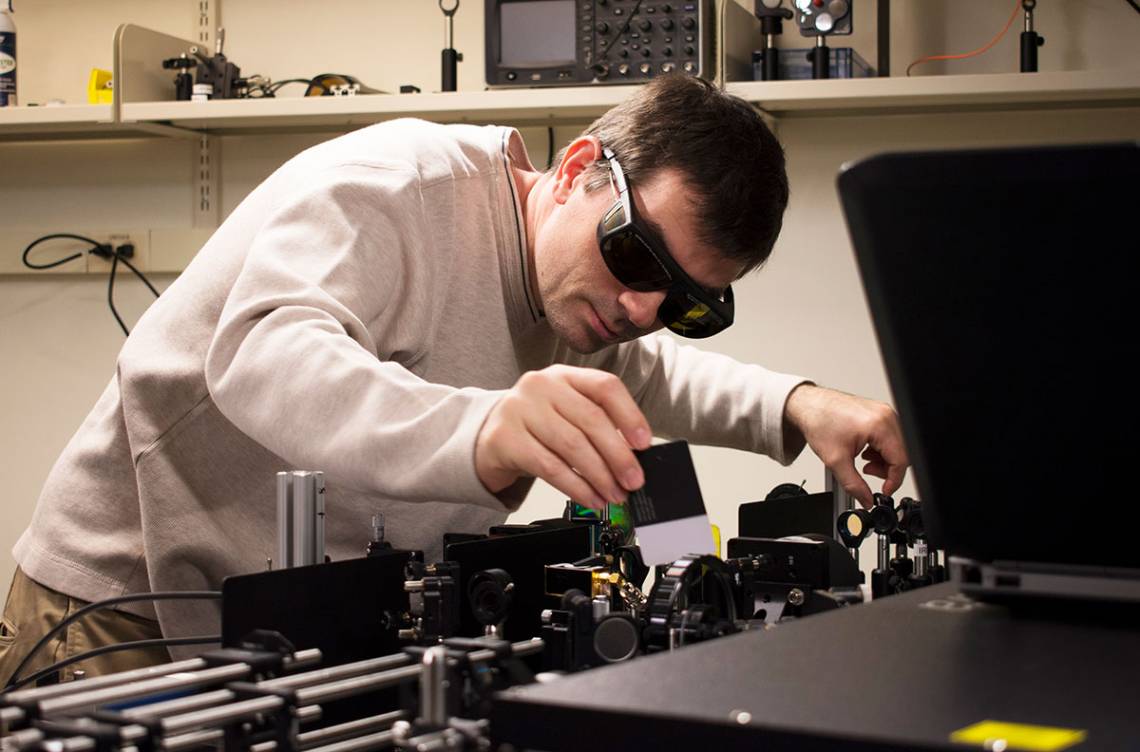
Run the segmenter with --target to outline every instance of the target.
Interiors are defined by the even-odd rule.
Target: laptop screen
[[[1140,521],[1136,446],[1138,386],[1136,308],[1140,301],[1140,281],[1133,271],[1140,251],[1140,148],[1135,144],[895,154],[877,156],[845,167],[838,178],[840,196],[921,496],[932,546],[975,559],[1140,567]]]

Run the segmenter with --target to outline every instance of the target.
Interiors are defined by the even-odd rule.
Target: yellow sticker
[[[985,720],[954,732],[950,736],[950,740],[954,742],[981,746],[994,752],[1012,751],[1037,752],[1056,752],[1085,741],[1088,731],[1082,730]]]

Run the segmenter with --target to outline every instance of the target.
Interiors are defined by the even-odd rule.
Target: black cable
[[[114,304],[113,293],[118,264],[122,262],[143,282],[156,298],[160,296],[159,292],[144,274],[131,263],[121,249],[126,246],[115,247],[84,236],[68,233],[56,233],[43,236],[31,242],[23,251],[22,258],[24,265],[31,269],[44,270],[58,267],[82,256],[86,253],[93,253],[103,258],[110,258],[112,262],[108,283],[107,302],[113,316],[126,336],[130,333]],[[52,239],[71,239],[89,243],[92,247],[46,264],[35,264],[29,259],[30,252],[38,245]]]
[[[143,273],[139,270],[123,255],[116,250],[115,254],[121,262],[127,266],[148,288],[153,293],[156,298],[160,297],[160,293],[146,277]]]
[[[118,596],[90,603],[64,619],[47,632],[31,649],[20,662],[12,673],[9,683],[5,690],[10,689],[33,656],[57,634],[78,619],[92,611],[124,603],[143,601],[170,600],[203,600],[220,599],[222,595],[220,591],[161,591],[150,593],[142,593]]]
[[[1140,4],[1137,3],[1137,0],[1124,0],[1127,2],[1140,14]]]
[[[547,171],[551,169],[554,155],[554,132],[553,127],[548,127],[548,158],[546,167]]]
[[[107,293],[107,300],[112,314],[122,330],[125,336],[129,336],[130,332],[120,316],[114,304],[113,295],[114,285],[118,263],[121,256],[117,253],[113,253],[112,266],[109,275]]]
[[[299,78],[295,79],[289,79],[276,82],[273,83],[268,87],[270,91],[270,96],[275,96],[278,91],[285,86],[290,84],[301,83],[308,85],[312,85],[312,79],[306,79]]]
[[[22,255],[22,260],[25,266],[38,270],[50,269],[59,266],[82,256],[86,253],[93,253],[102,252],[110,255],[112,251],[110,246],[87,237],[69,233],[56,233],[43,236],[35,240],[26,247]],[[32,263],[29,259],[29,255],[32,249],[41,243],[54,239],[73,239],[88,243],[92,246],[85,251],[75,253],[65,258],[43,265]]]
[[[125,650],[164,646],[175,646],[217,643],[221,643],[221,635],[201,635],[192,637],[176,638],[158,638],[133,641],[102,646],[70,657],[55,663],[15,683],[9,684],[4,691],[11,691],[32,683],[69,665],[107,653]]]

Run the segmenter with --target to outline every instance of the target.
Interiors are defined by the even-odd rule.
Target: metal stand
[[[756,4],[755,13],[761,22],[761,30],[764,41],[760,54],[762,65],[762,80],[770,81],[779,80],[779,50],[775,47],[774,39],[783,32],[782,21],[793,19],[793,14],[791,10],[783,7],[781,2],[773,1]]]
[[[826,36],[822,34],[816,37],[816,47],[809,54],[812,63],[813,75],[813,79],[826,79],[830,78],[830,48],[826,45]]]
[[[462,54],[454,49],[454,16],[459,6],[459,0],[455,0],[454,7],[446,8],[444,0],[439,0],[438,4],[445,17],[445,47],[442,51],[441,60],[442,73],[441,92],[452,92],[457,91],[457,63],[463,60]]]
[[[323,563],[325,559],[324,536],[324,501],[325,487],[323,473],[318,471],[286,471],[277,473],[278,539],[277,569]]]
[[[1034,31],[1033,15],[1035,10],[1036,0],[1022,0],[1022,5],[1024,12],[1024,29],[1020,36],[1020,71],[1024,73],[1029,72],[1038,72],[1038,48],[1044,44],[1044,38]]]

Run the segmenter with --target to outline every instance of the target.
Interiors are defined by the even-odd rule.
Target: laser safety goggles
[[[706,338],[725,330],[733,323],[734,313],[733,293],[730,285],[719,296],[701,286],[690,277],[656,239],[655,234],[646,229],[636,212],[631,192],[621,167],[612,151],[605,147],[602,154],[608,161],[617,198],[614,204],[603,216],[598,225],[597,236],[602,257],[611,273],[625,286],[637,292],[668,291],[657,312],[657,319],[667,328],[680,336],[688,338]]]

